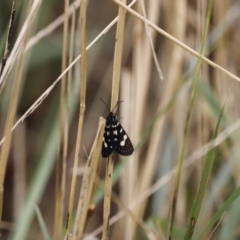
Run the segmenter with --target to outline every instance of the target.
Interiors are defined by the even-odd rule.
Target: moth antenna
[[[111,112],[109,108],[102,98],[99,98],[105,105],[109,111],[110,112]]]
[[[124,101],[118,101],[116,105],[112,110],[112,113],[116,107],[118,107],[119,104],[123,102]]]

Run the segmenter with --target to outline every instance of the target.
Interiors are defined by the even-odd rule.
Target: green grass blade
[[[213,161],[213,157],[215,148],[213,146],[208,152],[204,161],[203,169],[199,187],[191,210],[187,225],[187,227],[184,239],[189,240],[187,239],[192,239],[192,238],[201,208],[204,196],[207,186],[208,181],[211,171]],[[224,106],[221,112],[214,132],[212,137],[212,141],[217,137],[218,131],[223,114],[224,110]]]
[[[206,239],[206,235],[217,223],[220,219],[224,213],[235,201],[240,195],[240,187],[238,188],[237,188],[225,202],[222,206],[217,212],[206,226],[205,228],[202,232],[197,238],[196,240]]]
[[[230,210],[229,210],[227,215],[225,219],[224,217],[224,222],[222,225],[219,236],[218,237],[219,240],[232,239],[234,239],[237,230],[239,225],[240,216],[239,211],[240,197],[238,197],[233,204],[233,205]]]
[[[34,206],[35,210],[40,226],[43,236],[44,240],[51,240],[49,233],[48,233],[46,225],[43,218],[40,210],[38,206],[37,205],[36,203]]]

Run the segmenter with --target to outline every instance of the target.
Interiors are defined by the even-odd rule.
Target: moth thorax
[[[107,124],[112,124],[116,122],[116,119],[113,113],[111,112],[107,118]]]

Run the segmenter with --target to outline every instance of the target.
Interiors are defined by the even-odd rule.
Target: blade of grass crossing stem
[[[199,214],[202,204],[204,196],[204,194],[206,190],[208,181],[211,171],[213,160],[214,152],[215,148],[213,146],[208,152],[204,161],[201,178],[199,187],[192,207],[189,218],[188,219],[187,227],[184,239],[187,240],[192,239],[192,238],[195,228],[198,218]],[[217,137],[218,131],[223,114],[225,103],[221,111],[215,130],[212,137],[212,141]]]
[[[34,206],[35,210],[40,226],[43,236],[43,239],[46,240],[51,240],[50,236],[47,230],[47,228],[41,213],[39,207],[35,204]]]
[[[206,226],[204,230],[202,232],[196,239],[196,240],[207,239],[206,236],[206,235],[217,223],[221,218],[224,213],[235,201],[240,195],[240,187],[236,189],[226,201],[213,217]]]

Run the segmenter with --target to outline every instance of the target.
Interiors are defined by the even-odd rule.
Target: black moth
[[[103,137],[102,150],[102,157],[106,158],[107,157],[114,151],[124,156],[128,156],[132,154],[134,150],[132,143],[127,134],[119,122],[117,118],[117,113],[114,114],[113,111],[119,104],[120,103],[119,101],[113,110],[109,112],[109,114],[106,118],[106,124]],[[103,100],[101,99],[104,103],[107,106]]]

